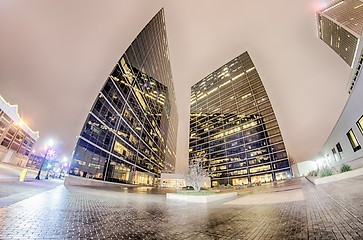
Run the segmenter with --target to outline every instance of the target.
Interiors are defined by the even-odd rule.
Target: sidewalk
[[[38,171],[34,170],[28,170],[26,177],[24,182],[19,182],[19,176],[21,172],[24,168],[7,164],[0,163],[0,208],[12,204],[30,197],[48,190],[63,184],[63,180],[57,179],[53,179],[45,180],[46,171],[42,171],[41,180],[36,180],[35,178],[37,175]]]
[[[0,163],[0,182],[4,182],[19,181],[19,176],[21,172],[23,169],[27,169],[27,172],[26,181],[34,180],[38,172],[38,170],[28,169],[28,168],[16,166],[4,163]],[[43,178],[45,177],[46,173],[46,171],[42,171],[42,174]]]

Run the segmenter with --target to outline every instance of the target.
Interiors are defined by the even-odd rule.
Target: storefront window
[[[287,171],[283,171],[285,172],[279,172],[275,173],[276,179],[277,180],[284,180],[288,178],[289,174],[289,172]]]
[[[273,181],[272,174],[263,174],[265,175],[253,176],[251,178],[251,183],[256,183],[260,182],[262,183],[269,182]]]
[[[236,179],[232,179],[232,185],[234,186],[243,185],[247,185],[248,183],[248,178],[234,178]]]

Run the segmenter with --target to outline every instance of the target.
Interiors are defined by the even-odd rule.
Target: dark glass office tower
[[[275,115],[264,87],[255,67],[248,53],[245,52],[207,76],[191,88],[191,106],[189,152],[190,159],[197,158],[203,158],[204,167],[209,169],[212,173],[212,186],[225,185],[238,185],[286,179],[291,173],[290,167],[285,147]]]
[[[335,0],[324,9],[317,12],[318,28],[318,37],[335,51],[348,65],[352,67],[358,48],[358,43],[363,31],[363,2],[359,0]]]
[[[87,118],[80,135],[72,159],[69,174],[89,178],[108,181],[144,185],[154,185],[161,172],[174,172],[177,126],[178,120],[169,56],[165,23],[163,10],[160,10],[141,32],[122,56],[110,74],[95,101]]]

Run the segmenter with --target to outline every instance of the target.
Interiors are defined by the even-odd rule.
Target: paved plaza
[[[44,180],[47,171],[42,171],[41,177],[40,181],[35,179],[38,171],[28,169],[26,177],[24,182],[19,182],[19,175],[23,169],[23,168],[2,163],[0,163],[0,208],[10,205],[38,194],[56,187],[63,184],[63,180],[58,179],[54,179]]]
[[[238,198],[206,204],[189,203],[172,200],[166,200],[165,192],[149,188],[141,188],[137,190],[119,188],[103,189],[80,187],[66,187],[62,185],[58,185],[51,189],[12,204],[0,208],[0,239],[363,239],[363,192],[361,188],[363,184],[363,177],[359,177],[324,185],[316,186],[304,179],[293,180],[272,185],[256,187],[239,190]],[[0,182],[1,189],[7,189],[6,183]]]

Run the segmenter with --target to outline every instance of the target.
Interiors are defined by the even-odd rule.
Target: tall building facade
[[[358,54],[351,70],[349,81],[354,81],[355,83],[350,95],[335,125],[322,148],[316,156],[314,161],[307,161],[297,164],[300,175],[306,175],[309,171],[321,169],[325,167],[336,169],[341,169],[343,165],[348,164],[352,170],[362,168],[363,164],[363,107],[362,103],[363,99],[363,76],[362,72],[363,62],[363,48],[361,45],[359,48]]]
[[[291,173],[290,166],[284,144],[276,118],[263,84],[249,55],[245,52],[221,67],[191,87],[190,115],[189,159],[203,158],[203,165],[211,171],[212,186],[225,185],[239,185],[251,183],[266,182],[285,179],[289,177]]]
[[[154,185],[162,172],[173,172],[176,158],[176,139],[178,119],[169,56],[163,8],[154,17],[139,34],[119,60],[110,74],[95,101],[89,113],[77,142],[68,174],[89,178],[107,181],[141,185]]]
[[[32,130],[28,125],[23,122],[18,113],[18,109],[17,105],[12,105],[7,102],[0,95],[0,162],[3,162],[15,165],[21,166],[25,166],[28,160],[30,154],[34,145],[39,137],[39,133]]]
[[[339,1],[334,1],[324,9],[317,12],[318,30],[318,37],[329,46],[351,67],[358,51],[358,45],[363,32],[363,1],[359,0],[337,0]]]

